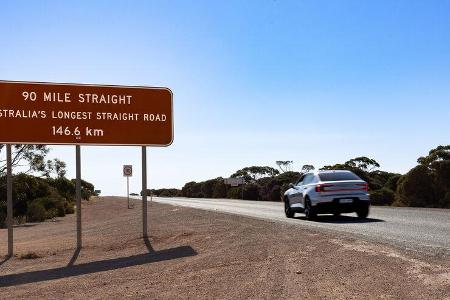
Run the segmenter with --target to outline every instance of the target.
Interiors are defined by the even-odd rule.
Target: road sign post
[[[81,150],[79,145],[76,145],[76,200],[76,214],[77,242],[77,249],[80,249],[82,246],[82,233],[81,212]]]
[[[7,188],[7,213],[8,247],[8,255],[10,258],[13,254],[13,210],[12,187],[12,154],[11,145],[6,145],[7,151]]]
[[[142,148],[142,204],[143,226],[143,238],[148,238],[148,234],[147,231],[148,227],[147,222],[147,157],[146,148],[144,145]]]
[[[147,238],[147,183],[146,146],[169,146],[173,140],[173,117],[172,92],[166,88],[77,84],[0,81],[0,128],[8,128],[12,130],[0,130],[0,143],[7,144],[7,212],[8,234],[8,255],[13,255],[12,202],[12,177],[11,144],[42,144],[46,145],[59,144],[76,145],[76,177],[77,249],[82,247],[81,222],[81,145],[125,145],[142,147],[142,189],[143,211],[143,236]],[[128,191],[129,195],[129,182],[127,181]]]
[[[133,208],[130,206],[129,183],[129,179],[132,175],[132,165],[124,165],[123,168],[123,176],[127,178],[127,197],[128,209]]]

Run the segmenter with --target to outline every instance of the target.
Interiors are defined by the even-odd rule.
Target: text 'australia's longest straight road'
[[[35,144],[83,144],[116,145],[167,146],[173,142],[173,102],[171,90],[164,88],[70,84],[20,82],[0,81],[0,143]]]

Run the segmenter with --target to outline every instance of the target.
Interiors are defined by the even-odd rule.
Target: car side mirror
[[[293,183],[289,183],[289,188],[294,188],[295,187]]]

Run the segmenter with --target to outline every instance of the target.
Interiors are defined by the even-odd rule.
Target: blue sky
[[[275,166],[275,160],[292,160],[297,171],[304,163],[320,167],[363,155],[375,158],[386,171],[405,172],[415,165],[417,158],[436,146],[450,143],[450,2],[443,1],[73,1],[2,1],[0,8],[0,80],[17,80],[134,85],[167,86],[174,92],[175,140],[169,148],[149,148],[149,187],[181,187],[185,182],[229,175],[244,166],[257,165]],[[83,177],[93,182],[106,194],[122,194],[126,191],[121,169],[123,164],[134,164],[137,176],[140,171],[140,149],[135,147],[82,147]],[[74,176],[74,146],[53,146],[52,156],[61,158],[68,163],[69,176]],[[135,176],[131,182],[133,190],[139,191],[139,177]]]

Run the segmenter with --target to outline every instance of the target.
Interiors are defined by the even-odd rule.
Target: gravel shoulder
[[[149,240],[146,244],[141,237],[141,201],[134,200],[135,209],[127,209],[126,199],[117,197],[102,197],[83,204],[83,248],[80,253],[75,252],[75,216],[71,215],[44,223],[19,226],[14,229],[16,256],[8,260],[4,257],[7,251],[7,231],[0,228],[0,294],[2,299],[21,298],[50,298],[99,299],[123,297],[161,299],[272,299],[277,298],[300,299],[361,299],[374,298],[397,299],[450,299],[450,258],[425,256],[398,248],[318,229],[300,228],[292,224],[155,203],[149,204]],[[22,256],[34,252],[39,258],[25,260]]]
[[[295,219],[285,218],[283,204],[279,202],[221,199],[191,198],[174,198],[154,197],[153,201],[160,203],[176,205],[227,213],[267,220],[285,222],[299,226],[300,231],[304,228],[320,229],[322,231],[332,231],[340,235],[346,234],[352,236],[357,236],[370,242],[387,244],[407,250],[411,250],[432,256],[450,256],[450,209],[411,208],[397,207],[383,207],[371,206],[369,218],[362,220],[356,218],[355,214],[343,214],[338,218],[328,215],[319,215],[315,222],[307,221],[302,214],[297,214]]]

